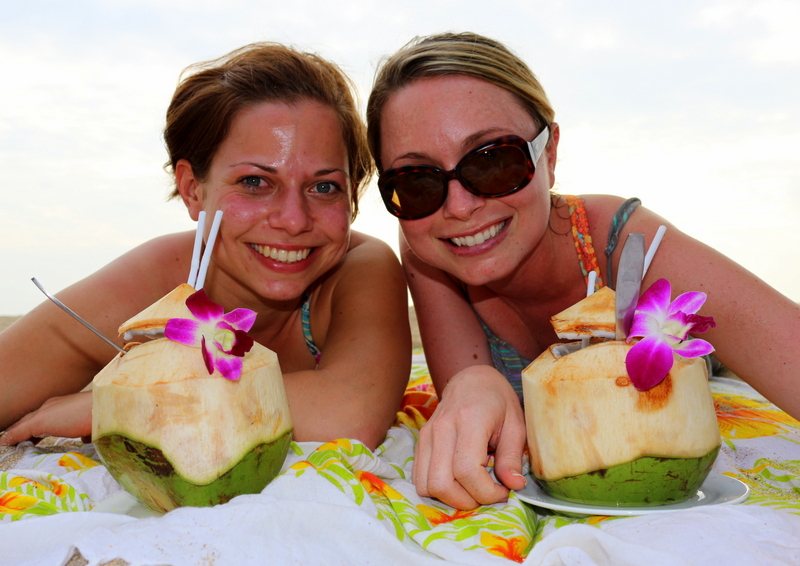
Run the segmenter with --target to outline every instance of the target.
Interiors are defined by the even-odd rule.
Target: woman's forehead
[[[382,158],[391,160],[404,153],[442,144],[456,144],[467,150],[475,145],[485,135],[502,135],[509,133],[525,136],[532,134],[534,129],[533,121],[514,94],[487,81],[463,75],[454,75],[419,79],[400,89],[388,99],[381,121]],[[390,163],[384,162],[386,168]]]

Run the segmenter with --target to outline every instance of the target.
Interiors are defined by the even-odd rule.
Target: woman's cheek
[[[430,235],[431,224],[424,219],[416,220],[400,220],[401,229],[408,245],[413,253],[427,263],[436,266],[435,257],[435,251],[431,242],[434,237]]]

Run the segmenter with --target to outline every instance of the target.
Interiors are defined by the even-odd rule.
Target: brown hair
[[[367,105],[368,143],[377,167],[381,171],[381,117],[388,99],[398,90],[418,79],[451,75],[466,75],[487,81],[512,93],[540,128],[554,121],[554,112],[541,85],[536,77],[524,62],[501,43],[474,33],[445,33],[422,38],[415,38],[396,53],[384,61],[378,73]]]
[[[179,159],[185,159],[191,164],[194,175],[201,180],[205,178],[217,149],[226,137],[235,115],[244,108],[262,102],[280,102],[291,104],[306,100],[313,100],[326,105],[335,111],[341,123],[353,189],[352,194],[353,218],[357,215],[359,198],[373,169],[365,139],[365,128],[356,108],[353,85],[337,66],[315,54],[302,52],[276,43],[256,43],[241,48],[215,60],[192,65],[185,70],[168,108],[164,137],[169,157],[166,168],[173,171]],[[178,196],[176,189],[171,196]]]

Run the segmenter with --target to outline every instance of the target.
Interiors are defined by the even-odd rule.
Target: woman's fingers
[[[427,479],[431,456],[431,429],[425,424],[420,431],[417,443],[415,447],[415,456],[412,471],[412,480],[416,488],[417,493],[421,496],[430,496],[427,487]]]
[[[508,495],[508,489],[504,486],[496,483],[486,467],[489,450],[489,439],[497,432],[493,416],[487,414],[487,419],[479,423],[472,422],[460,427],[458,445],[454,453],[453,466],[453,475],[458,484],[463,488],[475,503],[472,508],[480,504],[491,504],[506,499]]]
[[[16,423],[10,427],[0,439],[0,444],[7,445],[14,445],[27,440],[47,436],[56,436],[72,438],[91,436],[91,415],[92,399],[91,392],[83,392],[76,394],[52,398],[48,400],[38,409],[26,415]]]
[[[15,445],[38,435],[32,430],[36,427],[35,412],[28,414],[7,429],[0,438],[0,445],[6,445],[8,446]],[[30,425],[33,419],[33,427]]]
[[[522,452],[525,440],[524,416],[516,396],[504,378],[499,390],[493,373],[497,370],[475,366],[458,374],[448,383],[447,394],[428,423],[423,427],[417,443],[413,477],[419,495],[434,497],[453,507],[465,510],[473,509],[482,504],[492,504],[508,497],[508,487],[523,488],[526,482],[521,475]],[[498,476],[505,485],[496,483],[486,468],[490,444],[496,445],[495,463],[501,462],[502,477]]]
[[[456,475],[455,466],[461,466],[459,459],[458,452],[462,447],[456,423],[451,422],[445,418],[440,418],[430,421],[426,426],[430,431],[430,441],[431,454],[436,455],[429,461],[425,475],[426,491],[430,497],[434,497],[453,507],[464,510],[473,509],[478,506],[478,502],[471,495],[468,489],[461,483]]]
[[[495,458],[494,469],[496,478],[510,489],[516,490],[523,489],[527,484],[527,480],[522,474],[522,462],[526,441],[526,425],[521,407],[511,407],[505,418],[502,432],[499,436],[494,457]]]

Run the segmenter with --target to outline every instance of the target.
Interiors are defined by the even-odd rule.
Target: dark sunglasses
[[[513,135],[492,139],[469,151],[452,170],[446,171],[427,165],[413,165],[394,168],[383,172],[378,179],[379,190],[387,210],[396,217],[408,220],[420,219],[435,213],[446,201],[449,181],[457,178],[462,186],[477,196],[493,198],[509,195],[526,186],[534,176],[536,163],[544,150],[549,137],[549,129],[546,125],[539,134],[530,142]]]

